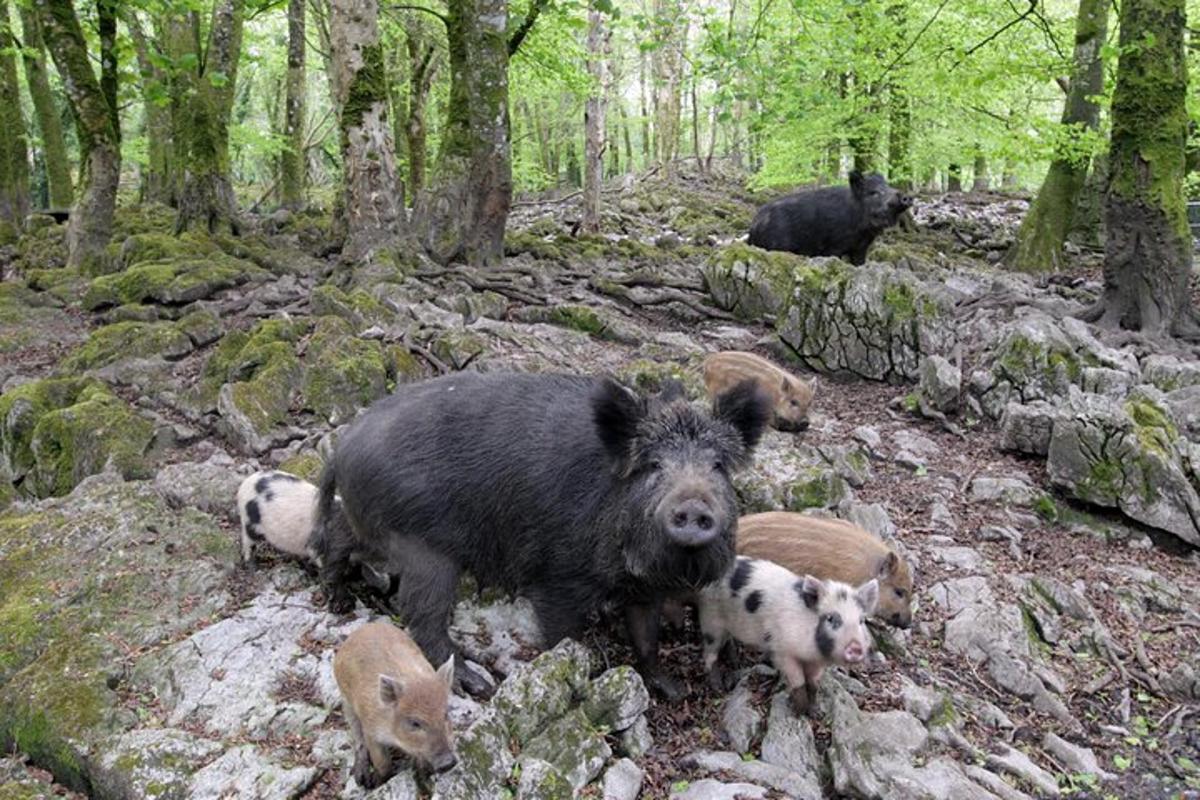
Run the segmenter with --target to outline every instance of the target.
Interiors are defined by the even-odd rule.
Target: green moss
[[[363,408],[386,393],[387,374],[382,347],[377,341],[369,341],[356,338],[349,324],[339,317],[325,316],[318,321],[306,354],[307,368],[302,393],[306,407],[321,415],[336,425],[352,418],[359,408]]]
[[[514,232],[506,234],[504,242],[504,251],[506,256],[515,256],[524,253],[528,253],[538,260],[558,262],[564,261],[563,251],[555,244],[548,241],[542,237],[528,232]]]
[[[51,378],[25,384],[0,395],[0,451],[18,478],[34,468],[36,460],[31,443],[38,423],[49,411],[73,405],[86,388],[100,386],[98,382],[81,378]]]
[[[177,327],[175,323],[161,322],[149,323],[129,321],[115,323],[95,330],[84,344],[73,352],[62,364],[63,369],[74,372],[100,367],[127,358],[142,358],[155,355],[161,355],[169,359],[179,358],[191,351],[193,346],[190,338]]]
[[[176,322],[176,328],[183,333],[198,347],[204,346],[220,339],[223,332],[223,327],[218,317],[213,313],[209,311],[198,310],[184,316]]]
[[[84,309],[93,310],[122,303],[137,303],[152,301],[168,304],[181,304],[204,298],[217,291],[239,285],[251,279],[266,276],[266,272],[251,263],[230,257],[222,253],[216,253],[204,258],[189,258],[172,261],[143,263],[116,274],[102,276],[93,280],[83,298],[82,302]]]
[[[791,483],[786,490],[786,511],[800,511],[810,508],[830,508],[840,503],[847,493],[847,485],[843,479],[830,471],[813,468],[808,470],[806,475]]]
[[[327,284],[314,288],[310,300],[313,315],[318,316],[332,315],[342,318],[351,324],[356,332],[372,325],[386,326],[394,322],[396,314],[362,289],[355,289],[348,294],[334,286]]]
[[[50,411],[40,417],[34,429],[30,445],[36,463],[32,473],[34,490],[39,496],[62,495],[68,492],[85,477],[100,472],[109,462],[126,478],[149,477],[151,472],[143,457],[153,437],[154,429],[152,423],[138,416],[122,401],[99,387],[90,387],[82,392],[77,402],[68,407]]]
[[[361,66],[353,76],[341,115],[343,138],[350,129],[362,127],[363,116],[376,105],[380,106],[383,118],[386,119],[388,99],[388,85],[381,42],[363,46],[360,52]]]
[[[1142,397],[1133,397],[1125,402],[1125,409],[1135,423],[1135,433],[1140,444],[1145,448],[1159,454],[1167,454],[1178,439],[1179,435],[1178,429],[1170,420],[1165,411],[1149,400]]]
[[[128,237],[140,234],[171,234],[174,230],[178,212],[168,206],[156,203],[121,205],[115,211],[114,220],[113,240],[122,241]]]
[[[548,322],[585,333],[600,339],[604,339],[609,326],[594,309],[585,306],[573,305],[557,305],[550,309],[547,318]]]
[[[654,393],[660,391],[668,381],[676,381],[682,384],[689,397],[696,398],[704,393],[699,371],[671,361],[655,361],[647,359],[637,359],[621,368],[618,373],[619,379],[645,393]]]
[[[467,331],[451,330],[438,335],[431,343],[430,348],[434,355],[455,369],[462,369],[487,351],[486,342],[476,334]]]
[[[218,248],[209,237],[189,231],[178,237],[162,233],[143,233],[130,236],[119,245],[119,267],[125,269],[145,263],[194,258],[199,255],[216,252]]]
[[[932,710],[927,723],[929,728],[953,726],[959,722],[960,718],[955,708],[951,696],[944,694],[940,696],[938,702]]]
[[[316,451],[306,451],[295,455],[280,462],[279,469],[316,484],[325,463]]]
[[[1102,459],[1092,464],[1086,477],[1080,485],[1082,499],[1101,500],[1112,505],[1120,495],[1121,489],[1125,482],[1124,473],[1121,464],[1107,459]]]
[[[1045,521],[1049,523],[1054,523],[1058,521],[1059,517],[1059,512],[1058,505],[1049,494],[1041,494],[1033,504],[1033,510]]]
[[[385,354],[385,364],[387,368],[388,378],[392,389],[399,385],[421,380],[427,377],[423,361],[419,360],[415,355],[402,345],[395,344],[387,347]]]

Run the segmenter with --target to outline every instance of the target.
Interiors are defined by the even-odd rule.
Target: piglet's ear
[[[452,689],[454,677],[454,669],[455,659],[452,654],[448,659],[437,671],[437,677],[444,683],[448,690]]]
[[[889,577],[895,575],[899,567],[899,559],[895,552],[889,551],[887,555],[881,560],[877,575],[881,577]]]
[[[379,674],[379,695],[381,702],[385,705],[393,705],[398,702],[404,691],[403,684],[399,681],[391,676],[384,674]]]
[[[631,444],[636,435],[638,425],[646,413],[645,401],[629,389],[611,379],[605,379],[597,388],[592,398],[593,419],[599,436],[609,453],[618,460],[623,460],[629,456]]]
[[[772,403],[770,397],[758,387],[754,381],[746,380],[737,384],[729,390],[717,396],[713,404],[713,417],[731,424],[740,434],[747,449],[753,448],[759,441],[770,419],[772,412]]]
[[[822,583],[817,579],[809,575],[805,575],[802,579],[797,581],[795,588],[798,595],[808,609],[813,610],[817,608],[823,588]]]
[[[878,602],[879,594],[879,585],[877,579],[872,579],[860,587],[855,591],[856,598],[865,615],[870,615],[874,612]]]

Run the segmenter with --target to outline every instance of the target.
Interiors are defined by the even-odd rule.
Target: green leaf
[[[1132,764],[1132,760],[1120,754],[1113,755],[1113,763],[1115,768],[1121,771],[1127,770]]]

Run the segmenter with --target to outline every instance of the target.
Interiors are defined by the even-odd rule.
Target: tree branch
[[[535,24],[542,11],[550,0],[534,0],[525,18],[508,42],[508,51],[510,59],[516,54],[528,34]]]
[[[1009,29],[1018,24],[1030,16],[1036,11],[1038,0],[1029,0],[1029,8],[1023,13],[993,33],[965,52],[961,58],[951,67],[951,71],[955,69],[974,53],[996,39]]]
[[[434,9],[424,6],[404,4],[391,4],[385,7],[390,11],[404,11],[406,10],[417,11],[429,14],[439,19],[443,24],[448,25],[449,21],[448,17],[444,14]]]

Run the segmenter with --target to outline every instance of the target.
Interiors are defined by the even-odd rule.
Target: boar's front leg
[[[637,668],[648,688],[656,692],[669,702],[675,703],[683,697],[684,689],[680,682],[660,672],[658,664],[658,641],[662,609],[664,600],[661,596],[646,603],[629,603],[625,609],[626,624],[629,637],[634,650]]]

